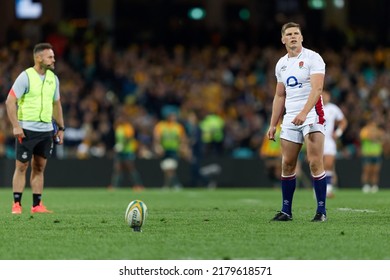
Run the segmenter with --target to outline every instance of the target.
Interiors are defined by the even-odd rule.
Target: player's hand
[[[61,145],[62,145],[64,141],[64,131],[60,130],[58,131],[57,132],[56,136],[58,136],[59,140],[60,141],[56,144]]]
[[[16,138],[17,138],[20,143],[24,137],[25,139],[25,135],[23,129],[20,127],[14,127],[13,129],[13,133]]]
[[[302,125],[305,121],[307,116],[308,115],[302,112],[301,112],[293,119],[292,123],[297,126]]]
[[[164,151],[161,145],[157,144],[155,146],[155,151],[158,156],[162,156],[164,153]]]
[[[124,147],[123,148],[123,144],[121,143],[116,143],[114,146],[114,150],[119,153],[120,152],[122,152]]]
[[[268,131],[267,134],[269,140],[276,141],[275,138],[276,128],[275,126],[271,126]]]

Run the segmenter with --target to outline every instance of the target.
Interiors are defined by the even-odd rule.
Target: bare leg
[[[29,162],[24,163],[18,160],[16,160],[15,169],[13,177],[12,185],[13,187],[13,192],[17,192],[22,193],[24,190],[26,182],[26,172],[29,165]]]
[[[42,158],[44,157],[34,155],[32,161],[31,165],[32,169],[31,171],[30,182],[33,194],[42,194],[43,190],[44,182],[44,171],[46,166],[47,160],[48,159]]]

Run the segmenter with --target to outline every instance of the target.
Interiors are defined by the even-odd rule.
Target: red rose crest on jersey
[[[304,64],[304,61],[300,61],[299,64],[299,68],[302,68]]]

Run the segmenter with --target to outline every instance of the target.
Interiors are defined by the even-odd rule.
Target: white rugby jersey
[[[281,82],[285,85],[286,97],[285,104],[286,114],[283,119],[292,120],[303,108],[307,101],[311,90],[310,75],[320,73],[325,75],[325,64],[321,56],[317,53],[309,49],[303,48],[301,52],[297,57],[288,57],[288,54],[279,59],[275,67],[275,71],[277,82]],[[309,113],[304,124],[307,124],[317,122],[324,123],[324,118],[322,98],[321,98]]]
[[[332,103],[328,103],[324,106],[325,120],[326,118],[325,129],[325,138],[333,139],[333,135],[335,128],[335,123],[340,121],[344,119],[344,115],[340,108],[336,105]]]

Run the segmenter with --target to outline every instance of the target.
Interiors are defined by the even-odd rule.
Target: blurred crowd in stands
[[[81,32],[65,22],[58,24],[35,25],[28,22],[17,22],[9,28],[5,44],[0,47],[0,157],[13,158],[14,140],[5,109],[4,101],[16,77],[23,69],[32,66],[32,45],[45,40],[53,45],[56,57],[56,72],[60,79],[60,89],[66,127],[64,147],[57,147],[57,158],[91,158],[112,157],[114,144],[113,124],[117,112],[125,110],[134,127],[139,145],[138,154],[140,158],[155,158],[153,147],[153,129],[156,123],[164,117],[163,112],[166,108],[177,108],[179,120],[185,127],[194,112],[201,128],[209,127],[201,123],[211,117],[219,118],[215,140],[211,136],[201,138],[205,145],[204,156],[216,155],[238,158],[250,158],[259,157],[259,151],[269,120],[275,86],[274,66],[277,61],[285,52],[284,45],[248,46],[239,42],[234,46],[227,47],[219,45],[191,46],[177,45],[172,47],[143,44],[130,44],[125,48],[116,48],[109,33],[100,25],[85,29]],[[390,49],[378,45],[375,49],[347,48],[336,51],[324,45],[320,46],[306,46],[319,52],[327,64],[326,87],[332,94],[332,101],[341,108],[348,120],[349,125],[338,144],[340,158],[350,158],[359,157],[359,131],[368,119],[374,118],[387,132],[384,148],[386,158],[390,156]],[[206,149],[210,143],[215,144],[216,149]]]

